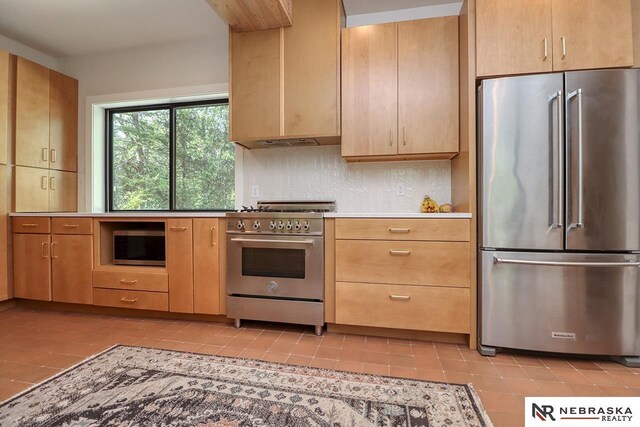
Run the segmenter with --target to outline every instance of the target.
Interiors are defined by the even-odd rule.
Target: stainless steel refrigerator
[[[483,354],[495,354],[496,349],[507,348],[566,353],[615,356],[625,364],[640,364],[640,124],[640,70],[616,69],[561,73],[483,80],[478,95],[479,221],[480,349]]]

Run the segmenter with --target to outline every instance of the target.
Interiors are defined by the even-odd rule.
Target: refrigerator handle
[[[577,97],[577,118],[578,138],[577,157],[578,155],[577,174],[577,185],[578,189],[577,193],[577,203],[578,207],[577,211],[577,222],[569,224],[569,228],[583,228],[584,224],[583,213],[584,213],[583,202],[583,90],[580,88],[568,94],[568,100],[570,100],[574,97]]]
[[[512,259],[500,258],[494,255],[494,264],[516,264],[525,265],[548,266],[558,266],[581,267],[631,267],[640,268],[640,262],[634,261],[610,262],[573,262],[551,261],[542,261],[528,260]]]
[[[563,103],[564,105],[563,91],[561,90],[556,93],[556,99],[558,104],[557,109],[558,128],[557,143],[557,148],[558,152],[557,159],[558,163],[557,190],[558,197],[557,200],[557,222],[552,226],[559,229],[563,228],[563,220],[564,214],[563,209],[564,201],[564,181],[563,177],[564,165],[564,152],[563,147],[564,125],[563,127],[564,120]]]

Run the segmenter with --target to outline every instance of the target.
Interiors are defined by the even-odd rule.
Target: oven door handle
[[[311,240],[282,240],[260,239],[234,238],[231,238],[232,243],[233,242],[256,243],[275,243],[292,244],[296,244],[313,245],[315,241]]]

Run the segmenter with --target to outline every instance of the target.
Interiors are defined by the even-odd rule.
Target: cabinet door
[[[166,246],[166,254],[167,270],[169,277],[169,311],[173,312],[190,313],[194,313],[194,292],[193,269],[193,241],[192,236],[193,228],[191,219],[168,219],[167,223]]]
[[[49,212],[72,212],[77,210],[77,174],[72,172],[49,170]]]
[[[332,136],[339,135],[339,96],[340,12],[340,0],[295,0],[295,25],[283,29],[284,91],[284,136]]]
[[[7,164],[7,153],[10,136],[11,123],[12,119],[11,114],[12,96],[12,65],[13,57],[6,51],[0,50],[0,164]]]
[[[280,29],[238,33],[230,31],[230,140],[239,141],[277,137],[281,134],[280,117],[281,112],[280,85],[281,72],[280,65],[281,56],[280,47]]]
[[[53,235],[51,246],[52,290],[52,301],[71,303],[88,304],[93,304],[92,271],[92,262],[93,252],[92,235]]]
[[[49,141],[50,155],[50,169],[77,171],[78,117],[78,83],[75,79],[51,70],[50,87],[50,137]]]
[[[14,291],[14,297],[21,298],[50,301],[52,296],[51,287],[50,238],[50,234],[13,234],[13,263],[14,269],[13,273]]]
[[[356,156],[397,155],[397,24],[386,24],[347,28],[342,32],[342,157]]]
[[[218,219],[200,218],[193,218],[193,246],[194,250],[193,254],[194,270],[194,312],[206,314],[220,314],[219,259],[219,245],[218,243],[219,231]]]
[[[458,114],[459,110],[458,91],[459,87],[458,70],[458,17],[448,17],[410,21],[398,23],[398,154],[458,153],[459,126]]]
[[[476,48],[477,76],[487,76],[535,73],[552,71],[552,15],[551,0],[477,0],[476,7]]]
[[[631,5],[631,0],[553,0],[552,4],[553,12],[553,32],[554,36],[553,57],[554,70],[560,71],[599,68],[624,67],[633,65],[633,43]]]
[[[8,171],[8,167],[5,165],[0,165],[0,301],[6,300],[12,297],[12,293],[9,288],[8,275],[8,215],[9,208],[8,203],[8,196],[9,192],[7,175]]]
[[[26,166],[49,168],[49,116],[50,74],[49,69],[23,58],[18,57],[17,62],[15,148],[15,165]]]
[[[45,169],[15,166],[14,199],[14,212],[49,212],[49,171]]]

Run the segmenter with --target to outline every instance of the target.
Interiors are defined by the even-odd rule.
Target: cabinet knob
[[[561,59],[565,59],[566,55],[566,37],[563,35],[561,38],[562,50],[562,54]]]

